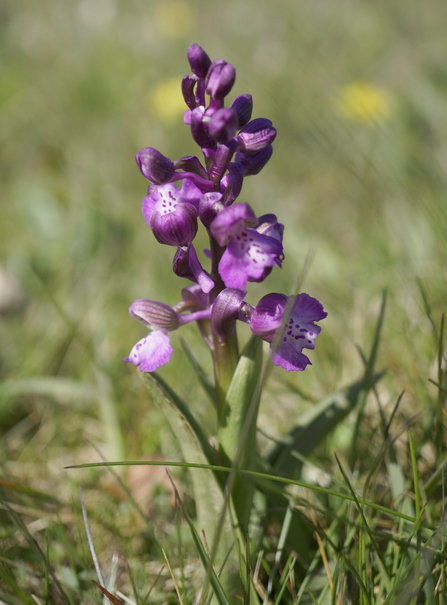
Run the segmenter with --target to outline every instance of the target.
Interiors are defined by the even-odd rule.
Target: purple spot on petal
[[[285,338],[284,336],[283,341],[286,342],[287,340],[286,336]]]
[[[303,329],[305,328],[301,329],[300,328],[300,332],[307,332],[307,329]]]

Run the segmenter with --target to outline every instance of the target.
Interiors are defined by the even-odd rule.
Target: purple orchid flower
[[[167,332],[173,332],[183,325],[195,321],[209,320],[211,316],[211,309],[200,304],[197,291],[191,290],[190,299],[184,294],[182,302],[177,304],[174,309],[163,303],[146,299],[135,300],[129,308],[129,315],[144,325],[156,328],[134,345],[128,357],[123,360],[139,367],[140,372],[153,372],[159,367],[169,362],[173,350]]]
[[[183,179],[181,191],[171,183],[157,187],[149,186],[147,196],[143,199],[142,212],[147,224],[152,230],[156,238],[160,243],[173,246],[184,246],[193,241],[199,227],[197,222],[199,203],[202,193],[189,179]]]
[[[304,293],[288,297],[282,294],[272,293],[263,297],[256,306],[250,320],[250,327],[253,333],[270,343],[270,354],[274,364],[281,367],[287,371],[302,371],[311,363],[307,356],[302,353],[303,348],[314,349],[316,338],[322,329],[313,322],[323,320],[327,315],[319,301]]]
[[[211,233],[221,247],[228,243],[218,266],[218,271],[227,288],[236,288],[241,290],[245,288],[247,281],[262,281],[265,275],[265,269],[276,264],[280,267],[283,257],[283,247],[281,241],[274,237],[260,233],[254,228],[257,224],[257,218],[247,203],[239,203],[223,209],[213,221],[210,226]]]
[[[258,174],[271,158],[276,131],[269,119],[261,118],[252,119],[253,100],[250,94],[239,95],[226,109],[224,100],[233,87],[236,73],[234,67],[223,59],[212,61],[200,45],[192,44],[187,54],[192,73],[183,78],[181,88],[187,108],[183,121],[190,126],[192,138],[202,149],[204,164],[195,156],[184,156],[174,161],[152,148],[146,147],[136,154],[136,161],[142,173],[151,183],[143,203],[143,216],[159,242],[176,248],[172,269],[176,275],[192,280],[195,284],[182,290],[182,300],[173,307],[146,299],[135,300],[129,310],[131,317],[154,330],[135,345],[126,361],[138,366],[141,371],[151,372],[169,361],[172,351],[168,333],[194,321],[216,360],[216,341],[234,337],[238,320],[249,324],[253,333],[270,343],[270,352],[274,364],[288,370],[302,371],[311,362],[301,350],[314,348],[315,340],[321,329],[314,323],[327,316],[320,302],[306,294],[290,297],[274,293],[263,297],[255,308],[244,302],[246,282],[261,282],[269,275],[275,265],[281,267],[284,256],[282,243],[284,227],[272,213],[257,218],[247,203],[234,203],[241,191],[245,177]],[[212,262],[211,276],[202,267],[192,242],[197,234],[199,217],[210,237],[210,251],[204,250]],[[172,184],[181,180],[181,189]]]

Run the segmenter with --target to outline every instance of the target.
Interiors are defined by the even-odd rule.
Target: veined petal
[[[250,327],[254,333],[270,343],[270,353],[274,364],[281,367],[287,371],[302,371],[311,363],[307,356],[301,352],[304,348],[315,349],[315,340],[322,329],[313,322],[323,320],[327,315],[319,301],[304,293],[294,297],[287,297],[281,294],[272,293],[262,298],[256,307],[250,322]],[[292,306],[291,310],[284,326],[284,312]]]
[[[244,289],[248,280],[253,281],[261,281],[266,275],[265,269],[281,263],[283,247],[281,242],[275,238],[258,233],[255,229],[245,228],[241,225],[238,230],[233,230],[226,249],[221,259],[218,267],[219,273],[228,288]]]
[[[240,227],[249,226],[254,226],[257,221],[256,217],[253,211],[247,203],[237,203],[222,210],[210,225],[210,230],[213,236],[219,244],[221,246],[225,245],[228,238],[236,228],[237,232]]]
[[[129,362],[139,367],[140,372],[150,372],[154,371],[159,367],[167,363],[169,360],[173,350],[170,344],[170,337],[163,331],[159,330],[155,330],[139,341],[132,349],[128,357],[123,360]]]
[[[188,179],[184,179],[181,190],[171,183],[157,187],[149,187],[147,196],[143,199],[142,212],[147,224],[152,229],[157,240],[161,243],[176,246],[185,245],[193,240],[198,230],[197,219],[199,203],[202,192]]]

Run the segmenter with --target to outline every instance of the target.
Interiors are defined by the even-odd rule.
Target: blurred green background
[[[268,117],[278,130],[272,159],[260,175],[246,179],[240,201],[247,201],[258,214],[274,211],[285,226],[285,263],[262,284],[249,284],[248,301],[253,304],[268,291],[293,293],[308,253],[312,258],[302,289],[321,300],[329,314],[306,373],[288,376],[282,369],[273,370],[259,419],[273,436],[281,434],[309,403],[361,376],[363,365],[355,345],[368,348],[384,288],[388,289],[388,304],[378,366],[388,371],[379,388],[382,403],[391,408],[404,388],[402,414],[432,413],[436,392],[427,379],[436,379],[436,329],[446,305],[447,153],[447,5],[441,1],[369,0],[236,1],[138,0],[3,0],[0,9],[0,136],[1,140],[0,263],[0,463],[5,477],[58,494],[76,494],[79,481],[97,482],[99,474],[62,470],[64,465],[99,459],[87,440],[97,443],[106,458],[179,457],[178,449],[160,413],[151,409],[135,368],[121,362],[145,330],[128,316],[127,308],[135,298],[146,297],[175,305],[185,284],[170,273],[173,249],[158,245],[140,215],[147,184],[135,165],[134,153],[150,145],[171,158],[200,153],[182,122],[181,77],[189,71],[185,49],[197,41],[213,59],[223,57],[237,67],[237,81],[228,99],[247,92],[254,96],[254,117]],[[210,426],[213,419],[175,335],[173,361],[161,371]],[[212,370],[206,351],[192,326],[181,332],[207,370]],[[328,442],[327,453],[344,443],[349,423]],[[373,400],[367,410],[373,427],[378,410]],[[306,394],[301,400],[290,387]]]

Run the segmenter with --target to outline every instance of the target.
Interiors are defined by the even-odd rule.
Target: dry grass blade
[[[181,605],[183,605],[183,603],[180,592],[179,588],[174,575],[168,559],[164,550],[163,551],[163,555],[166,561],[171,577],[173,581],[174,585],[180,604]]]

